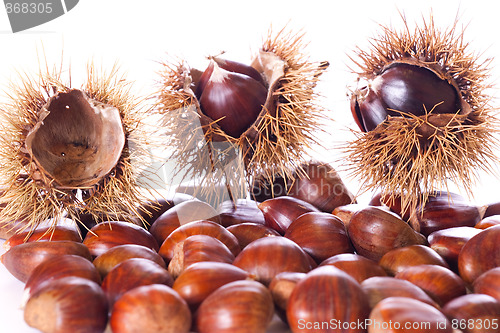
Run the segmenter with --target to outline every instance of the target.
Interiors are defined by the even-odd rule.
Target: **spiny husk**
[[[303,36],[294,34],[281,30],[275,36],[271,31],[251,66],[258,66],[260,56],[268,55],[282,63],[281,68],[282,76],[268,75],[269,87],[268,99],[258,118],[252,126],[238,138],[233,137],[222,131],[215,120],[209,118],[202,113],[198,102],[193,92],[195,88],[194,82],[201,75],[200,71],[190,68],[185,62],[163,63],[157,109],[163,115],[164,124],[173,152],[172,157],[178,161],[178,172],[185,172],[185,179],[194,179],[199,181],[202,190],[211,192],[222,184],[226,184],[229,189],[229,196],[234,199],[247,196],[249,182],[258,174],[272,184],[275,177],[294,179],[293,171],[298,169],[306,159],[305,151],[317,143],[313,133],[320,130],[319,125],[323,110],[315,102],[318,96],[314,89],[321,74],[328,67],[327,63],[313,63],[302,52],[304,47]]]
[[[80,89],[91,99],[116,107],[119,111],[126,138],[126,144],[114,169],[95,185],[90,187],[82,187],[66,188],[58,186],[47,174],[37,172],[37,176],[33,177],[36,167],[36,163],[26,151],[26,136],[39,120],[39,112],[51,97],[60,92],[68,92],[71,88],[71,77],[68,83],[63,82],[61,68],[39,72],[38,77],[22,76],[20,84],[12,84],[8,91],[9,102],[0,107],[1,115],[4,119],[0,136],[0,171],[4,191],[0,198],[0,202],[6,206],[0,211],[0,222],[4,227],[22,220],[26,222],[26,228],[33,230],[42,221],[52,218],[55,224],[59,217],[66,216],[77,221],[80,213],[84,211],[93,215],[97,218],[135,220],[139,214],[137,207],[144,199],[138,180],[138,166],[146,155],[145,142],[147,135],[142,129],[145,110],[140,107],[141,102],[130,93],[131,86],[119,72],[118,67],[113,67],[110,72],[98,74],[94,65],[90,63],[87,69],[87,79]]]
[[[371,40],[371,49],[367,51],[356,49],[357,60],[352,58],[361,70],[357,73],[360,78],[373,79],[388,65],[395,62],[411,62],[439,73],[457,88],[463,99],[470,107],[470,112],[463,114],[433,114],[431,110],[426,110],[426,115],[418,117],[400,112],[401,116],[389,117],[373,130],[367,133],[355,132],[357,139],[345,147],[348,156],[349,166],[355,177],[361,179],[366,190],[381,190],[382,194],[390,200],[401,194],[403,211],[409,209],[412,213],[420,200],[424,200],[437,189],[448,188],[449,179],[472,196],[472,187],[477,180],[477,173],[482,170],[492,172],[492,162],[498,160],[494,153],[499,144],[496,137],[498,123],[493,114],[493,109],[488,105],[490,97],[484,91],[491,87],[486,82],[488,75],[488,69],[491,59],[480,61],[479,56],[470,52],[468,44],[463,41],[464,31],[457,28],[457,20],[449,30],[438,30],[431,15],[429,21],[411,31],[404,17],[405,31],[396,31],[389,27],[382,27],[382,32],[380,36]]]

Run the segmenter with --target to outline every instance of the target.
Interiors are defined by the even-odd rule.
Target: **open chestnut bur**
[[[172,158],[177,160],[178,171],[184,174],[185,179],[199,179],[202,183],[199,191],[216,192],[217,188],[227,189],[230,199],[245,198],[248,193],[247,186],[256,175],[261,175],[270,182],[277,176],[293,177],[293,170],[305,160],[305,149],[316,143],[313,132],[319,129],[319,120],[322,116],[322,109],[316,103],[315,87],[321,75],[328,66],[327,62],[313,63],[302,53],[304,47],[303,36],[281,30],[276,35],[270,34],[252,61],[250,65],[224,59],[218,56],[209,57],[209,64],[203,72],[190,67],[183,61],[177,64],[165,63],[161,75],[161,82],[157,105],[158,112],[163,116],[165,130],[170,140],[174,152]]]
[[[9,222],[27,220],[29,228],[38,225],[40,221],[65,215],[71,219],[78,220],[79,212],[86,211],[95,216],[121,217],[127,219],[138,217],[137,204],[143,200],[139,187],[137,163],[146,150],[142,148],[147,137],[141,128],[145,114],[138,101],[130,92],[130,84],[120,75],[117,67],[113,67],[110,72],[98,74],[91,63],[87,71],[87,79],[81,88],[75,88],[61,78],[60,70],[40,74],[39,78],[22,77],[20,85],[11,87],[10,101],[0,107],[0,113],[5,119],[0,136],[0,172],[3,177],[1,201],[4,206],[0,214],[0,220]]]
[[[414,209],[420,200],[424,202],[427,196],[436,188],[446,188],[448,179],[469,193],[479,170],[490,172],[492,162],[498,160],[493,151],[498,144],[494,137],[499,128],[487,102],[491,99],[486,94],[489,59],[481,60],[476,53],[469,50],[469,44],[464,41],[464,31],[458,31],[458,22],[448,29],[439,29],[432,18],[412,30],[404,18],[404,26],[401,31],[383,26],[381,35],[372,39],[368,51],[358,48],[352,60],[358,67],[358,86],[351,96],[351,112],[361,132],[356,132],[357,138],[345,147],[352,171],[365,185],[367,190],[380,189],[384,198],[401,194],[403,212]]]

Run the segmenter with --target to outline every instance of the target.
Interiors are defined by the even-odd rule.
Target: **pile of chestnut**
[[[397,200],[384,204],[384,198],[376,195],[368,205],[352,204],[349,195],[332,210],[329,205],[313,205],[314,200],[285,195],[260,202],[249,200],[228,201],[215,208],[204,202],[184,195],[175,206],[171,201],[160,200],[158,209],[146,217],[148,228],[125,222],[107,221],[96,224],[85,234],[72,227],[58,226],[49,233],[47,227],[39,227],[25,242],[26,234],[20,233],[4,242],[9,249],[2,257],[3,264],[18,279],[25,282],[24,313],[27,324],[44,332],[150,332],[251,333],[266,332],[275,314],[295,332],[500,332],[500,216],[496,206],[476,207],[457,196],[438,193],[420,205],[413,216],[402,216]]]

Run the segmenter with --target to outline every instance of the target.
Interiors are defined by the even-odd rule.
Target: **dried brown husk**
[[[402,193],[402,211],[414,211],[419,201],[424,200],[438,189],[447,189],[450,180],[472,196],[472,188],[477,180],[477,176],[480,171],[492,172],[494,162],[498,161],[494,152],[498,147],[498,122],[494,114],[496,110],[489,105],[490,99],[486,92],[491,86],[487,81],[491,59],[481,60],[479,56],[469,51],[469,46],[463,39],[465,31],[458,28],[458,19],[448,30],[441,30],[435,26],[433,17],[412,31],[403,15],[405,29],[401,31],[382,26],[382,33],[370,41],[371,49],[366,51],[358,48],[355,57],[351,58],[359,68],[358,77],[371,80],[388,66],[398,62],[409,63],[427,68],[443,79],[447,80],[457,91],[462,100],[462,109],[455,114],[433,114],[432,110],[426,110],[426,114],[420,117],[394,110],[402,116],[390,116],[373,130],[366,133],[354,131],[357,138],[344,147],[352,174],[362,181],[364,189],[368,191],[380,190],[389,200],[393,200]]]
[[[3,122],[0,137],[0,171],[3,190],[0,201],[3,207],[0,212],[0,221],[3,228],[16,225],[21,220],[25,225],[21,230],[33,230],[43,221],[50,219],[55,225],[60,217],[65,216],[77,221],[80,212],[87,212],[98,218],[114,219],[118,216],[125,220],[136,221],[140,214],[137,207],[139,203],[144,201],[146,195],[138,178],[140,164],[147,159],[146,139],[151,135],[145,132],[144,121],[147,111],[142,105],[142,101],[131,94],[131,86],[115,65],[109,72],[98,73],[92,62],[87,67],[87,76],[86,81],[79,90],[90,100],[108,107],[118,110],[121,125],[114,124],[123,128],[124,142],[120,139],[113,144],[121,145],[112,149],[118,150],[117,161],[109,172],[79,181],[65,183],[56,180],[39,162],[33,155],[34,144],[28,138],[34,135],[47,115],[46,105],[56,94],[76,91],[71,86],[71,74],[67,83],[62,77],[62,66],[43,69],[35,78],[24,74],[20,79],[20,84],[11,84],[8,93],[9,101],[0,107],[0,111]],[[75,159],[76,169],[85,168],[85,159]],[[63,117],[52,121],[66,121]],[[37,150],[44,149],[38,145]]]
[[[328,68],[328,63],[313,63],[302,53],[304,46],[303,35],[290,33],[283,29],[275,35],[271,32],[251,64],[256,69],[264,76],[268,84],[268,97],[257,119],[252,126],[239,137],[235,138],[222,131],[216,121],[203,114],[194,93],[201,72],[188,66],[184,61],[163,63],[157,109],[162,114],[166,131],[173,151],[172,158],[178,161],[178,172],[185,173],[185,179],[197,179],[201,185],[200,190],[211,194],[221,184],[226,185],[232,199],[243,198],[248,195],[248,183],[257,175],[263,175],[271,184],[277,176],[294,178],[293,172],[307,159],[305,151],[318,144],[313,133],[320,130],[320,120],[323,116],[322,108],[315,103],[318,97],[315,88],[320,76]]]

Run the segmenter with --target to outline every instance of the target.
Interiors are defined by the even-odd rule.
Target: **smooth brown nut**
[[[93,264],[86,258],[76,255],[68,255],[59,255],[53,260],[46,260],[37,265],[29,277],[25,285],[23,299],[28,300],[30,296],[42,288],[45,284],[50,283],[55,280],[70,276],[79,277],[93,281],[100,285],[101,283],[101,277]]]
[[[349,191],[339,175],[330,165],[317,162],[310,162],[301,166],[303,170],[304,174],[298,175],[289,190],[289,195],[309,203],[316,207],[321,211],[331,213],[336,207],[354,203],[355,201],[354,195]]]
[[[442,308],[442,312],[454,323],[456,327],[460,329],[465,333],[498,333],[500,329],[500,303],[496,301],[496,299],[490,296],[481,294],[469,294],[456,298],[449,302]]]
[[[422,245],[412,245],[395,249],[394,249],[386,253],[379,261],[379,265],[384,268],[389,275],[395,275],[410,266],[425,265],[439,265],[448,268],[448,266],[444,259],[429,247]]]
[[[230,264],[217,262],[200,262],[189,265],[175,281],[172,288],[187,302],[191,309],[195,309],[214,291],[220,287],[228,283],[239,280],[250,279],[250,274],[243,270]]]
[[[176,244],[174,251],[174,255],[168,266],[168,271],[175,280],[184,270],[184,269],[195,263],[204,261],[215,262],[219,262],[231,264],[235,258],[234,254],[230,251],[225,244],[213,237],[205,235],[193,235],[181,242]]]
[[[495,202],[487,205],[486,204],[486,209],[483,218],[495,215],[500,215],[500,202]]]
[[[185,201],[194,200],[196,199],[190,195],[181,193],[175,193],[167,197],[162,197],[147,201],[141,204],[138,210],[141,216],[148,226],[151,226],[155,222],[158,217],[171,208]]]
[[[371,206],[385,206],[389,208],[393,212],[400,216],[404,221],[408,221],[410,218],[410,211],[411,210],[407,209],[403,212],[401,196],[400,193],[398,193],[391,195],[384,195],[380,192],[371,198],[368,204]]]
[[[69,332],[80,333],[102,333],[105,329],[108,319],[108,306],[106,298],[102,290],[98,284],[90,280],[78,277],[66,277],[50,282],[31,296],[25,307],[24,318],[28,325],[46,333],[65,333]]]
[[[196,322],[199,333],[210,333],[214,332],[221,333],[265,333],[274,313],[274,307],[272,297],[268,289],[258,282],[249,280],[242,280],[229,283],[219,288],[209,295],[201,304],[198,310]]]
[[[471,227],[454,227],[451,228],[435,231],[428,236],[428,240],[430,247],[440,255],[448,264],[453,271],[458,271],[458,257],[462,248],[469,239],[478,234],[482,230]]]
[[[368,326],[368,333],[424,333],[458,333],[452,329],[451,324],[444,314],[443,314],[434,307],[415,299],[404,297],[390,297],[379,302],[372,311],[369,318],[372,323],[377,323]]]
[[[241,252],[233,261],[233,265],[243,269],[254,276],[256,280],[267,286],[277,274],[287,271],[292,272],[301,272],[306,273],[312,269],[311,263],[308,255],[296,244],[292,241],[282,236],[268,237],[258,239],[247,246]]]
[[[407,246],[415,244],[424,244],[426,240],[424,236],[414,231],[409,225],[396,215],[378,207],[366,207],[353,215],[347,229],[350,238],[355,248],[357,253],[377,262],[381,259],[383,255],[393,249]]]
[[[166,211],[156,219],[148,231],[153,235],[160,246],[168,236],[177,228],[187,223],[200,220],[212,220],[218,223],[219,219],[217,211],[209,204],[198,200],[188,200],[190,201],[185,201],[177,205]]]
[[[500,267],[496,267],[487,271],[481,275],[474,281],[473,285],[473,289],[474,293],[485,294],[494,297],[500,303]]]
[[[500,225],[500,215],[493,215],[484,218],[475,225],[474,227],[478,229],[485,229],[493,226]]]
[[[186,239],[187,237],[200,234],[213,237],[219,240],[226,245],[231,252],[236,256],[240,251],[240,247],[236,237],[219,224],[208,220],[203,220],[201,221],[196,221],[187,223],[178,228],[167,237],[161,246],[159,253],[168,263],[173,258],[175,246]]]
[[[459,195],[446,192],[437,192],[435,195],[429,196],[424,205],[419,205],[410,219],[410,223],[415,230],[427,236],[435,231],[453,227],[467,226],[472,227],[481,220],[485,208],[475,206],[471,204]]]
[[[263,225],[265,222],[264,216],[262,212],[258,207],[258,202],[253,200],[239,199],[234,202],[230,200],[224,202],[218,207],[217,211],[219,214],[220,222],[224,227],[228,227],[233,225],[237,225],[241,223],[254,223]]]
[[[186,333],[190,331],[192,318],[191,313],[185,301],[171,288],[165,285],[157,284],[152,284],[135,288],[125,293],[121,298],[116,301],[111,310],[110,325],[113,333],[159,332],[166,333]]]
[[[472,283],[478,277],[485,272],[493,268],[500,266],[500,225],[488,228],[471,238],[463,247],[459,255],[458,262],[459,273],[466,283]]]
[[[355,252],[349,239],[344,225],[341,220],[329,213],[317,212],[311,212],[302,215],[291,223],[284,236],[290,239],[296,243],[318,263],[334,255],[342,253],[350,253]]]
[[[368,298],[370,306],[372,309],[382,300],[391,297],[406,297],[413,298],[438,308],[438,304],[433,300],[420,288],[408,281],[399,279],[392,277],[373,277],[365,280],[360,284]]]
[[[241,249],[242,249],[255,240],[263,237],[274,236],[279,236],[278,232],[263,224],[253,223],[242,223],[238,224],[232,225],[226,228],[230,232],[237,238]]]
[[[135,244],[144,246],[158,252],[159,247],[155,239],[148,231],[141,227],[132,223],[115,221],[106,221],[94,226],[86,236],[83,242],[89,249],[92,255],[96,257],[102,254],[114,246],[126,244]]]
[[[116,266],[107,274],[102,283],[102,288],[106,295],[110,306],[126,292],[134,288],[145,285],[158,284],[163,284],[169,286],[173,285],[173,279],[166,269],[148,259],[140,258],[132,258],[124,261]]]
[[[403,279],[408,281],[419,287],[424,291],[435,301],[441,306],[442,306],[454,298],[467,294],[466,286],[463,280],[457,275],[447,268],[437,265],[420,265],[407,267],[395,275],[396,278]]]
[[[287,307],[287,319],[292,332],[304,332],[304,324],[310,324],[325,322],[335,322],[350,323],[363,322],[368,318],[369,312],[369,307],[367,298],[360,286],[354,279],[342,271],[332,266],[323,266],[315,269],[309,273],[297,283],[290,296]],[[332,331],[353,332],[366,332],[363,328],[355,325],[347,329],[330,330]],[[323,330],[315,329],[315,333]]]
[[[317,208],[306,202],[296,198],[288,196],[285,196],[267,200],[259,204],[259,208],[263,212],[266,224],[268,226],[275,230],[282,235],[284,235],[289,225],[302,214],[310,212],[320,212]]]
[[[386,271],[382,267],[372,260],[362,256],[355,254],[347,253],[339,254],[331,257],[322,262],[319,266],[330,265],[340,269],[348,274],[352,277],[359,283],[360,283],[368,278],[376,276],[387,276]]]
[[[166,268],[166,264],[160,255],[153,250],[144,246],[135,244],[125,244],[121,245],[116,245],[94,259],[93,263],[102,277],[104,278],[108,273],[112,269],[118,264],[130,258],[143,258],[148,259],[156,263],[165,268]]]
[[[25,283],[35,268],[45,260],[54,258],[60,255],[69,254],[78,255],[90,260],[92,259],[88,248],[83,244],[71,241],[50,241],[46,242],[31,242],[18,245],[13,247],[0,257],[1,261],[10,273],[19,280]]]
[[[37,228],[33,231],[26,230],[18,233],[12,236],[4,242],[3,246],[7,250],[14,246],[27,242],[42,241],[60,241],[64,240],[77,242],[81,242],[82,238],[75,227],[67,226],[57,226],[53,227],[48,226]]]
[[[348,205],[340,206],[334,209],[332,213],[334,215],[340,219],[342,221],[346,228],[347,228],[352,216],[356,213],[364,208],[366,208],[366,205],[356,204],[350,204]]]

